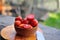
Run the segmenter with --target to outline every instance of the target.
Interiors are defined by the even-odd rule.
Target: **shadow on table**
[[[0,26],[0,31],[1,33],[1,30],[6,26],[0,25]],[[0,39],[1,40],[5,40],[4,37],[3,39],[0,33]]]

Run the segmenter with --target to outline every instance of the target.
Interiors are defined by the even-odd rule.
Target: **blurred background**
[[[31,14],[29,13],[37,15],[35,16],[36,18],[37,19],[41,22],[46,25],[55,27],[56,28],[60,29],[60,24],[59,26],[60,22],[60,11],[59,13],[60,9],[60,0],[0,0],[0,15],[11,16],[15,17],[18,16],[22,16],[24,18],[26,16],[28,15],[26,14]],[[52,24],[51,25],[51,23],[52,23]]]
[[[41,24],[43,24],[44,25],[44,27],[41,27],[43,29],[44,32],[47,32],[47,33],[52,32],[53,33],[52,35],[50,35],[48,34],[49,35],[45,34],[45,37],[46,35],[48,36],[51,36],[50,40],[52,39],[53,40],[52,38],[52,36],[54,34],[54,36],[53,36],[55,38],[54,40],[60,40],[60,38],[59,38],[60,36],[58,37],[58,35],[60,35],[60,0],[0,0],[0,15],[4,15],[4,16],[12,16],[12,17],[22,16],[23,18],[29,14],[35,14],[35,18],[38,19],[39,22],[40,24],[42,26]],[[46,25],[48,28],[45,27]],[[57,34],[55,35],[56,32]],[[56,39],[57,37],[58,39]],[[48,30],[48,31],[45,31]],[[45,29],[47,29],[45,30]],[[50,28],[50,29],[49,28]]]

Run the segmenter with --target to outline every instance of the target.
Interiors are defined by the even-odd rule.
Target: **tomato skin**
[[[22,22],[18,20],[16,21],[15,21],[14,25],[17,26],[19,26],[21,23]]]
[[[32,29],[33,27],[31,25],[27,24],[22,24],[21,23],[20,28],[27,29]]]
[[[24,27],[26,29],[32,29],[32,26],[28,24],[25,24]]]
[[[15,18],[15,21],[20,20],[18,21],[22,21],[22,17],[20,16],[19,16]]]
[[[27,20],[32,21],[34,19],[34,15],[32,14],[31,14],[27,16]]]
[[[38,25],[38,21],[35,19],[31,21],[30,24],[34,27]]]
[[[26,19],[28,18],[23,18],[25,19],[21,22],[24,24],[28,24],[30,22]]]

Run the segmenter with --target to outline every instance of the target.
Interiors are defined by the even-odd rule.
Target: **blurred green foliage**
[[[54,27],[60,29],[60,12],[54,12],[56,13],[53,12],[48,14],[50,15],[49,16],[47,20],[45,20],[44,24],[48,26]]]

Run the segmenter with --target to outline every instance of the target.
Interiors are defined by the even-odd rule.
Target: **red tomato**
[[[32,29],[34,27],[30,26],[32,25],[26,24],[24,26],[25,29]]]
[[[18,21],[22,21],[22,17],[20,16],[19,16],[15,18],[15,21],[20,20]]]
[[[32,29],[33,27],[31,25],[27,24],[22,24],[21,23],[20,28],[27,29]]]
[[[23,22],[21,23],[26,24],[28,24],[30,22],[26,19],[28,18],[24,18]]]
[[[19,26],[21,23],[21,21],[17,20],[19,21],[15,21],[15,26]]]
[[[24,25],[26,24],[23,24],[19,25],[20,28],[24,28]]]
[[[32,14],[31,14],[27,16],[27,19],[30,21],[34,19],[34,15]]]
[[[30,24],[34,27],[38,25],[38,21],[35,19],[31,21]]]

